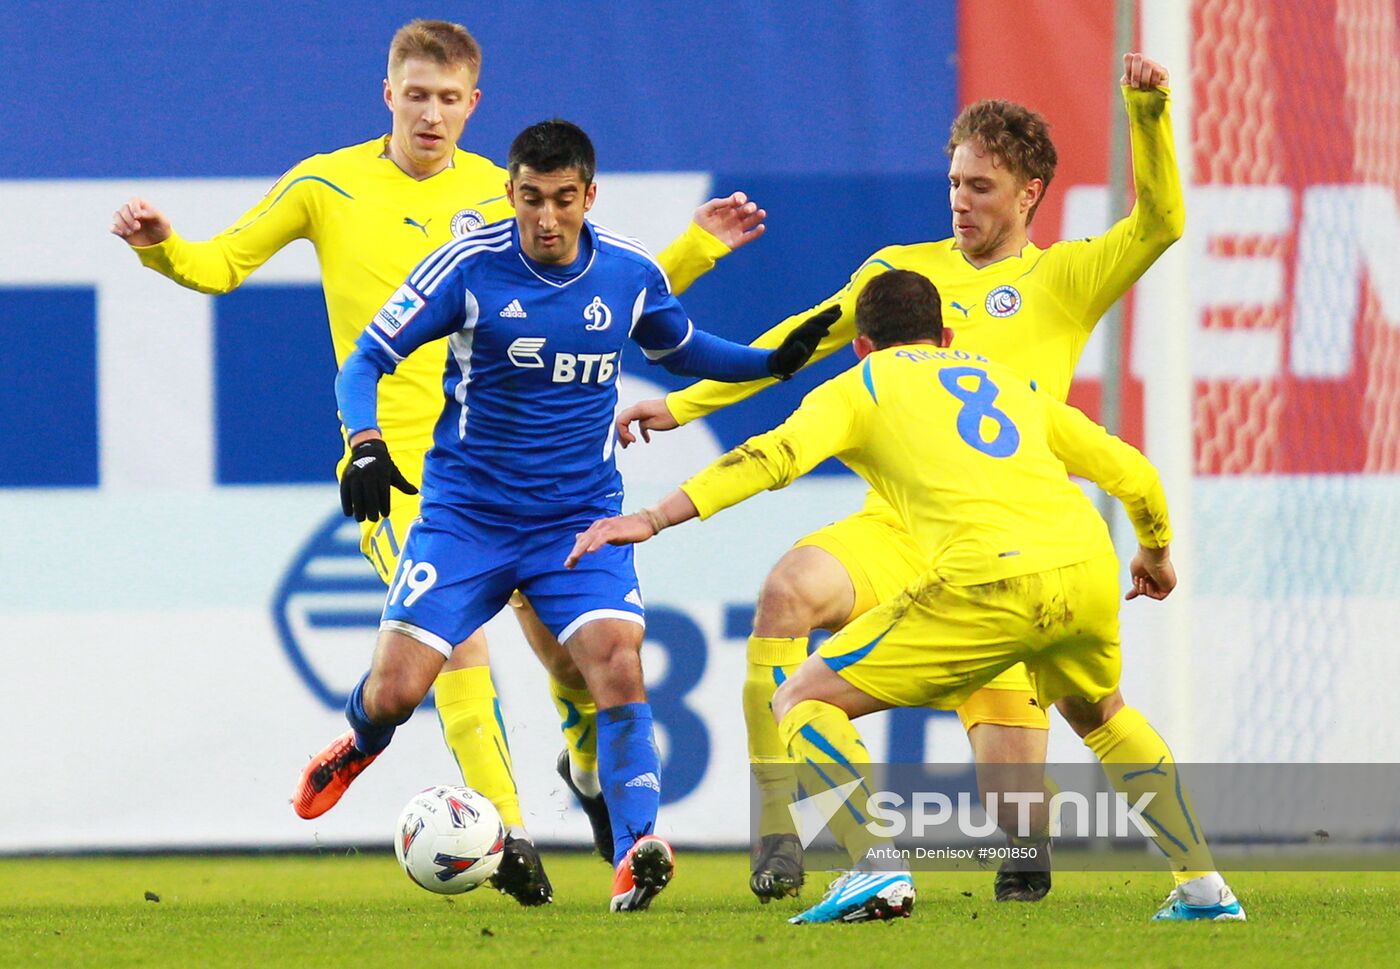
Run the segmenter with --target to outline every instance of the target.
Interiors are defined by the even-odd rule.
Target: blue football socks
[[[618,864],[636,841],[654,830],[660,799],[659,760],[653,737],[653,720],[650,704],[643,702],[622,705],[597,711],[597,747],[599,780],[612,823],[614,835],[614,866]]]
[[[347,701],[345,712],[346,718],[355,733],[355,748],[368,755],[373,755],[381,752],[390,744],[397,725],[381,725],[373,723],[364,709],[363,690],[369,675],[367,672],[352,690]]]

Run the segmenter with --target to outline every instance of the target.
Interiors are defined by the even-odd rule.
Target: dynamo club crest
[[[599,331],[607,329],[611,325],[613,315],[611,309],[602,300],[600,296],[595,296],[591,302],[583,309],[583,316],[587,322],[585,329],[591,331]]]

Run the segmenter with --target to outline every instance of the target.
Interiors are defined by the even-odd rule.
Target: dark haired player
[[[407,720],[456,646],[505,605],[516,588],[529,598],[545,627],[570,651],[598,704],[598,772],[614,835],[612,911],[644,909],[672,877],[672,848],[653,834],[660,795],[660,771],[639,659],[645,613],[629,549],[598,557],[587,570],[566,572],[562,564],[578,530],[620,508],[623,486],[614,461],[614,416],[621,351],[629,338],[670,371],[730,381],[789,376],[805,363],[840,311],[820,313],[772,350],[739,346],[694,328],[670,289],[664,273],[640,244],[585,220],[597,192],[593,146],[582,129],[554,119],[528,127],[511,143],[506,190],[516,217],[484,227],[429,254],[376,314],[342,368],[335,390],[351,453],[341,481],[345,512],[358,518],[389,513],[391,487],[406,487],[377,428],[376,383],[424,344],[446,338],[444,404],[424,470],[420,518],[409,529],[390,588],[371,669],[353,690],[346,711],[352,729],[314,758],[311,771],[334,774],[321,793],[331,804],[388,744],[397,725]]]

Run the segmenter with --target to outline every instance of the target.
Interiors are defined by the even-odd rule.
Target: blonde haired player
[[[939,241],[885,247],[858,267],[845,287],[818,306],[842,308],[842,315],[813,359],[834,353],[853,340],[855,302],[869,282],[891,269],[913,270],[934,281],[943,295],[943,324],[956,331],[959,348],[987,355],[1037,383],[1042,392],[1063,402],[1077,362],[1097,320],[1183,232],[1184,204],[1173,151],[1166,69],[1137,53],[1125,54],[1121,83],[1130,125],[1136,202],[1129,215],[1100,236],[1040,248],[1029,241],[1028,226],[1054,174],[1057,154],[1042,116],[1006,101],[977,101],[955,119],[948,145],[953,237]],[[798,891],[803,879],[801,848],[786,807],[792,796],[786,751],[769,714],[775,688],[805,660],[811,629],[839,629],[896,594],[922,570],[922,553],[886,501],[872,490],[861,511],[799,540],[768,574],[758,601],[743,693],[750,756],[761,795],[760,835],[749,886],[761,901]],[[1022,669],[1013,666],[970,697],[958,709],[980,769],[990,765],[1032,765],[1044,763],[1049,722]],[[771,383],[726,384],[704,381],[660,399],[639,403],[619,414],[619,435],[624,447],[635,439],[628,425],[636,421],[642,434],[676,427],[754,394]],[[1050,891],[1048,852],[1037,851],[1038,868],[1008,862],[996,876],[996,899],[1036,901]],[[1067,700],[1060,710],[1083,737],[1105,725]],[[772,347],[811,313],[810,309],[784,320],[754,342]],[[1013,770],[1003,767],[982,779],[988,791]]]
[[[416,20],[399,29],[391,42],[382,97],[393,118],[390,134],[300,161],[229,228],[206,242],[189,241],[175,232],[166,216],[146,199],[132,198],[114,214],[112,232],[129,242],[142,264],[189,288],[214,295],[230,292],[280,249],[296,239],[310,239],[317,252],[337,365],[344,363],[364,327],[423,257],[460,234],[510,216],[505,169],[457,144],[480,99],[481,48],[465,27],[444,21]],[[552,890],[524,825],[483,637],[479,631],[456,649],[433,687],[445,738],[467,782],[492,800],[509,828],[505,859],[492,882],[525,905],[549,902]],[[421,469],[443,401],[442,366],[446,342],[435,351],[414,355],[379,385],[379,418],[399,468],[414,482],[421,481]],[[679,293],[731,249],[762,235],[764,212],[739,193],[703,205],[684,234],[658,257]],[[563,716],[569,711],[571,749],[581,779],[596,771],[591,725],[597,710],[578,670],[525,604],[518,613],[528,638],[549,670],[552,695]],[[363,522],[361,549],[386,583],[394,573],[407,525],[418,515],[418,499],[398,497],[388,518]],[[604,806],[596,788],[579,795],[610,857],[612,841]],[[301,817],[318,817],[340,794],[333,783],[294,805]]]
[[[1171,534],[1166,502],[1156,471],[1138,451],[986,355],[944,346],[938,292],[922,274],[894,269],[869,282],[856,304],[858,366],[817,387],[780,428],[751,438],[643,512],[596,522],[577,539],[569,563],[608,544],[634,544],[691,517],[707,518],[765,489],[782,488],[833,455],[868,481],[899,517],[922,559],[922,569],[897,595],[854,620],[805,659],[774,695],[773,716],[792,761],[818,764],[833,786],[868,779],[869,753],[850,720],[901,705],[956,708],[1007,669],[1023,663],[1040,706],[1067,699],[1103,724],[1086,737],[1114,788],[1132,803],[1149,803],[1154,841],[1168,859],[1177,883],[1157,919],[1245,920],[1244,911],[1217,871],[1165,741],[1119,696],[1118,564],[1106,525],[1068,474],[1093,479],[1122,502],[1141,543],[1130,567],[1134,585],[1126,597],[1166,598],[1177,582],[1168,551]],[[863,798],[855,797],[829,823],[854,864],[818,904],[790,920],[799,924],[908,916],[915,891],[909,871],[872,871],[870,850],[884,842],[869,830]]]

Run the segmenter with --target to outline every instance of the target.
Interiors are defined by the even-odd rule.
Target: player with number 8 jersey
[[[854,336],[854,306],[872,281],[893,270],[912,270],[934,282],[942,295],[942,322],[955,333],[958,348],[988,355],[1059,401],[1066,399],[1077,363],[1099,318],[1183,232],[1184,202],[1174,156],[1166,70],[1138,53],[1124,55],[1123,97],[1129,119],[1136,203],[1130,214],[1096,237],[1058,242],[1043,249],[1029,241],[1028,226],[1055,172],[1056,154],[1044,117],[1007,101],[982,101],[968,106],[954,123],[948,145],[953,237],[936,241],[883,247],[858,266],[845,286],[818,306],[842,308],[842,317],[813,359],[841,350]],[[749,644],[743,698],[750,756],[762,806],[751,888],[761,901],[795,892],[802,882],[801,850],[788,809],[794,792],[784,765],[787,755],[769,716],[774,691],[805,659],[812,629],[841,629],[904,588],[922,570],[922,552],[889,502],[872,490],[859,511],[799,539],[765,579]],[[1049,722],[1020,665],[1007,669],[958,709],[979,765],[1043,763]],[[666,430],[743,399],[770,385],[767,381],[748,384],[701,382],[657,400],[637,403],[619,415],[620,426],[638,420],[643,431]],[[997,900],[1038,900],[1050,889],[1049,871],[1011,872],[1005,868],[997,874]],[[777,324],[754,343],[772,346],[805,316],[804,312]],[[625,447],[633,436],[624,426],[619,437]]]
[[[762,489],[784,486],[831,455],[837,455],[889,502],[923,556],[927,573],[950,586],[971,586],[1058,568],[1114,551],[1105,524],[1046,442],[1069,442],[1061,451],[1097,455],[1094,445],[1108,437],[1087,418],[1043,392],[1034,391],[1022,375],[982,354],[953,348],[911,345],[874,351],[858,366],[815,388],[781,427],[751,439],[727,460],[718,462],[683,485],[703,519]],[[1145,480],[1156,477],[1139,455],[1130,466]],[[1087,469],[1098,480],[1112,477],[1098,465]],[[1129,449],[1120,444],[1111,453],[1116,460]],[[898,676],[912,683],[906,667]]]
[[[1118,566],[1106,525],[1069,475],[1091,479],[1122,502],[1139,540],[1128,598],[1164,599],[1176,585],[1167,502],[1156,471],[1140,452],[982,353],[946,348],[937,289],[920,273],[893,269],[872,280],[856,302],[858,366],[814,389],[781,427],[743,442],[642,514],[597,521],[577,539],[567,562],[578,564],[600,551],[647,541],[668,525],[706,518],[765,489],[781,488],[833,456],[862,476],[896,511],[923,559],[923,568],[901,591],[840,630],[803,661],[774,693],[772,715],[792,763],[813,765],[814,774],[801,781],[809,799],[818,778],[846,805],[825,820],[853,865],[819,903],[789,921],[804,923],[890,918],[911,913],[915,890],[908,870],[875,872],[892,854],[886,826],[870,822],[868,801],[879,786],[869,773],[870,753],[851,721],[893,707],[957,707],[1014,664],[1025,665],[1038,705],[1069,704],[1071,724],[1098,723],[1085,737],[1124,804],[1152,803],[1151,832],[1177,883],[1156,920],[1245,920],[1243,909],[1214,866],[1206,838],[1165,742],[1140,713],[1124,705],[1119,690]],[[1014,827],[1017,837],[1036,838],[1035,821],[1023,814]]]

